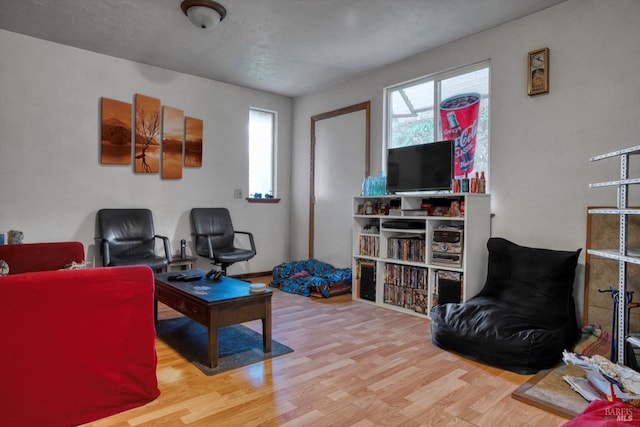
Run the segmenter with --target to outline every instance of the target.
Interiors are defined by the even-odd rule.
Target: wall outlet
[[[242,194],[242,189],[234,189],[234,198],[237,199],[241,199],[243,197]]]

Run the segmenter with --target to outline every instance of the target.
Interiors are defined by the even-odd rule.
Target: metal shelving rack
[[[629,161],[631,155],[640,154],[640,146],[633,147],[591,157],[590,162],[619,157],[620,159],[620,179],[616,180],[589,184],[590,188],[617,186],[617,208],[595,208],[588,211],[592,214],[611,214],[619,216],[619,247],[615,249],[588,249],[589,254],[618,261],[618,297],[617,312],[613,314],[617,317],[617,329],[613,332],[616,339],[616,360],[611,360],[625,365],[625,345],[627,338],[628,311],[626,301],[626,279],[627,263],[640,264],[640,249],[627,248],[627,221],[629,215],[640,215],[640,209],[633,209],[628,207],[628,195],[629,185],[640,184],[640,178],[629,178]]]

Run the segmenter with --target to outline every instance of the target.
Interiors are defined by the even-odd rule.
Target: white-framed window
[[[386,149],[433,142],[448,139],[456,139],[456,176],[463,176],[465,172],[472,174],[489,171],[489,134],[490,66],[489,61],[424,77],[385,88],[385,127],[386,131],[384,157],[386,159]]]
[[[249,196],[252,198],[270,198],[275,197],[274,166],[274,146],[276,138],[276,112],[254,108],[250,108],[249,113]]]

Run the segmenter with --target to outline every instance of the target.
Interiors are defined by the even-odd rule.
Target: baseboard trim
[[[249,279],[259,277],[269,276],[272,275],[272,271],[266,271],[262,272],[255,272],[228,276],[230,277],[240,279]]]

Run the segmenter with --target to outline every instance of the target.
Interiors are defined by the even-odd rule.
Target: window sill
[[[279,198],[246,198],[246,200],[250,203],[258,203],[275,204],[279,203],[281,199]]]

